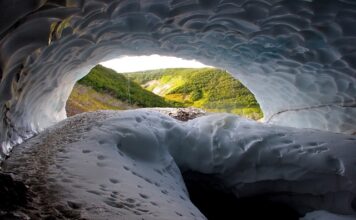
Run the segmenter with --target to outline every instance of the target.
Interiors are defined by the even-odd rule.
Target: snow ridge
[[[110,219],[120,216],[131,219],[204,219],[204,217],[190,201],[180,172],[193,171],[216,176],[221,180],[220,184],[226,188],[231,189],[236,196],[244,197],[268,193],[278,195],[273,198],[285,202],[302,214],[316,210],[324,210],[341,215],[355,215],[356,177],[354,170],[356,147],[356,138],[352,136],[311,130],[266,125],[230,114],[216,114],[197,118],[187,122],[182,122],[150,110],[131,110],[120,112],[109,111],[81,114],[62,122],[15,148],[12,155],[5,163],[5,170],[18,174],[32,187],[40,191],[38,201],[51,200],[46,202],[54,206],[50,208],[63,207],[70,209],[68,203],[79,205],[78,216],[94,218],[105,216]]]

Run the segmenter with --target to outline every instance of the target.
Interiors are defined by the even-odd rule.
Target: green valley
[[[81,112],[105,109],[121,110],[144,107],[194,107],[201,108],[209,112],[226,112],[238,114],[249,118],[256,119],[262,118],[262,113],[258,104],[251,92],[237,80],[224,70],[210,68],[190,69],[186,68],[166,69],[120,74],[111,69],[98,65],[90,71],[87,76],[78,81],[67,103],[67,109],[68,115],[73,115]]]
[[[253,94],[240,82],[234,78],[227,72],[223,70],[212,68],[188,69],[190,68],[177,68],[175,69],[166,69],[129,73],[123,74],[128,78],[139,84],[146,89],[169,100],[175,101],[180,103],[184,103],[185,106],[192,106],[203,109],[210,112],[227,112],[242,115],[254,119],[259,119],[263,117],[262,112]]]

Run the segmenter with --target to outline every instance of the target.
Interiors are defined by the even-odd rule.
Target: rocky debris
[[[205,115],[206,115],[206,112],[200,109],[194,108],[179,108],[174,111],[168,114],[170,116],[178,120],[182,121],[186,121],[191,120],[198,117]]]
[[[207,115],[207,112],[201,109],[192,107],[187,107],[189,108],[151,108],[152,110],[157,111],[161,113],[169,116],[178,120],[182,121],[186,121],[194,119],[202,116]]]
[[[207,115],[207,112],[202,109],[191,107],[187,107],[189,108],[144,108],[147,109],[157,111],[161,113],[169,116],[181,121],[186,121],[191,120],[195,118]],[[86,112],[83,108],[79,108],[72,102],[68,102],[66,108],[68,118],[69,117],[82,113]]]

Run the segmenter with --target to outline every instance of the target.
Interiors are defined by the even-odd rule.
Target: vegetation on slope
[[[134,73],[120,74],[108,68],[98,65],[86,76],[78,81],[67,103],[67,111],[69,116],[83,112],[104,109],[122,110],[143,107],[185,107],[192,106],[213,112],[227,112],[239,114],[249,118],[258,119],[262,117],[262,113],[257,102],[252,93],[237,80],[231,77],[231,75],[225,71],[211,68],[193,69],[186,69],[182,68],[147,71]]]
[[[169,100],[173,100],[178,102],[182,102],[186,106],[192,106],[215,112],[227,112],[234,113],[255,119],[262,118],[262,113],[258,104],[253,94],[243,85],[239,81],[235,79],[228,73],[226,71],[212,68],[191,69],[183,68],[178,68],[174,69],[167,69],[130,73],[124,75],[128,77],[148,90],[153,92]]]
[[[128,109],[137,108],[137,106],[134,106],[115,98],[108,94],[104,93],[100,93],[96,91],[90,87],[80,84],[76,84],[73,89],[71,94],[66,104],[66,110],[68,116],[72,116],[83,112],[87,112],[101,110],[124,110]]]
[[[174,102],[170,102],[159,96],[152,93],[152,92],[142,89],[142,87],[136,83],[130,80],[123,75],[118,73],[111,69],[98,65],[93,68],[87,76],[78,81],[79,84],[84,85],[90,87],[96,91],[102,93],[108,94],[115,98],[133,105],[140,107],[172,107],[176,105],[178,106],[182,104]]]

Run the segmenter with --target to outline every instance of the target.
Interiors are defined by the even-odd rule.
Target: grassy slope
[[[70,116],[84,112],[87,112],[101,110],[123,110],[135,108],[135,106],[130,105],[127,103],[119,100],[109,95],[104,93],[100,93],[89,87],[80,84],[76,84],[72,91],[72,92],[67,102],[66,108],[68,117]]]
[[[127,79],[124,75],[117,73],[113,69],[106,68],[98,64],[96,67],[92,69],[88,75],[78,81],[78,83],[92,88],[96,91],[101,93],[105,93],[110,95],[115,98],[128,103],[131,105],[135,105],[139,107],[173,107],[175,103],[165,100],[165,99],[146,90],[136,83],[132,81]],[[179,105],[179,103],[176,104]]]
[[[115,71],[99,65],[90,71],[90,73],[79,81],[75,86],[67,102],[66,109],[69,116],[83,112],[101,110],[106,110],[110,109],[115,110],[122,110],[143,107],[176,107],[183,106],[183,104],[166,100],[163,98],[155,94],[144,89],[136,83],[129,80],[124,76],[115,72]]]
[[[119,74],[112,70],[98,65],[85,77],[78,82],[73,91],[67,103],[67,109],[68,115],[71,115],[87,111],[93,111],[101,109],[113,109],[117,110],[141,107],[174,107],[193,106],[216,112],[229,112],[238,114],[255,119],[261,118],[262,114],[258,104],[253,96],[239,81],[234,79],[225,71],[211,68],[193,69],[170,69],[149,71],[126,74]],[[147,88],[143,90],[140,84]],[[127,80],[128,76],[132,80]],[[151,91],[159,95],[153,94]]]
[[[252,93],[237,80],[233,78],[230,74],[225,71],[211,68],[193,69],[187,69],[179,68],[177,69],[169,69],[148,71],[125,74],[125,75],[148,90],[160,95],[167,99],[174,100],[178,102],[182,102],[187,106],[193,106],[205,109],[209,111],[218,112],[229,112],[239,114],[250,118],[257,119],[261,118],[263,116],[259,106]]]

